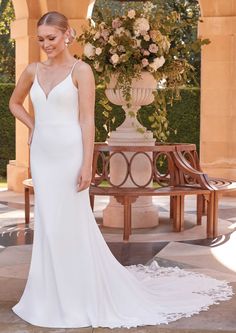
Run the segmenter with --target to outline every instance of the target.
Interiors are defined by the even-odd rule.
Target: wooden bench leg
[[[184,229],[184,195],[173,196],[173,223],[174,231],[179,232]]]
[[[92,211],[94,210],[94,195],[92,194],[89,195],[90,203]]]
[[[218,237],[218,208],[219,196],[217,191],[215,191],[214,194],[214,209],[213,207],[214,211],[213,224],[213,238]]]
[[[131,202],[129,197],[125,197],[124,200],[124,226],[123,239],[124,241],[128,241],[131,233]]]
[[[170,219],[173,219],[174,217],[174,205],[175,205],[174,201],[174,197],[172,196],[170,196]]]
[[[204,212],[205,206],[205,199],[203,195],[201,194],[199,195],[197,195],[197,225],[201,225],[202,223],[202,216]]]
[[[25,196],[25,224],[29,224],[30,222],[30,193],[29,188],[25,188],[24,194]]]
[[[207,238],[213,238],[214,236],[214,231],[215,219],[214,215],[215,197],[215,191],[213,191],[209,194],[208,198],[207,211]]]

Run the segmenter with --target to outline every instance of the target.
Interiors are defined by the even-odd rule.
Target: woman
[[[29,138],[32,176],[35,189],[35,231],[30,271],[24,292],[18,304],[13,307],[13,311],[19,316],[32,324],[47,327],[67,328],[86,327],[132,327],[165,323],[195,314],[222,300],[228,300],[232,294],[232,288],[225,283],[205,276],[173,268],[163,269],[154,264],[148,267],[140,265],[136,266],[124,267],[113,257],[100,232],[92,213],[89,202],[88,188],[90,183],[94,135],[94,80],[91,68],[84,62],[73,58],[67,47],[73,36],[66,17],[58,12],[48,12],[38,21],[38,39],[40,47],[47,55],[47,61],[30,64],[22,74],[10,100],[10,111],[30,129]],[[34,108],[34,119],[24,110],[23,101],[29,92]]]

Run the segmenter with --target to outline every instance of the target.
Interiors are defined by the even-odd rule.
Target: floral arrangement
[[[178,94],[179,88],[186,84],[192,74],[194,69],[188,61],[181,56],[180,51],[183,46],[176,43],[173,39],[173,31],[178,28],[180,24],[177,12],[172,12],[167,15],[163,12],[157,12],[156,7],[150,2],[146,2],[141,11],[140,8],[128,10],[124,15],[117,15],[114,17],[108,14],[105,18],[101,16],[95,23],[90,19],[89,27],[85,29],[78,39],[84,46],[83,60],[89,63],[93,69],[97,82],[105,84],[109,82],[112,73],[117,75],[117,88],[121,89],[128,103],[130,99],[131,83],[133,78],[139,78],[142,71],[147,71],[151,73],[157,81],[159,88],[155,94],[155,101],[157,112],[151,119],[156,136],[162,141],[166,140],[168,133],[168,123],[166,117],[166,95],[164,90],[168,89],[172,91],[168,98],[171,100]]]

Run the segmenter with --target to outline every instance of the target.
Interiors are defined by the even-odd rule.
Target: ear
[[[70,37],[70,28],[69,28],[65,31],[64,36],[65,38],[69,39]]]

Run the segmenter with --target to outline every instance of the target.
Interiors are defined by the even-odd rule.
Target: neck
[[[70,61],[73,57],[70,53],[68,49],[67,48],[65,49],[60,53],[56,56],[52,58],[48,58],[48,64],[53,66],[54,65],[59,66],[63,64],[68,63],[68,61]]]

